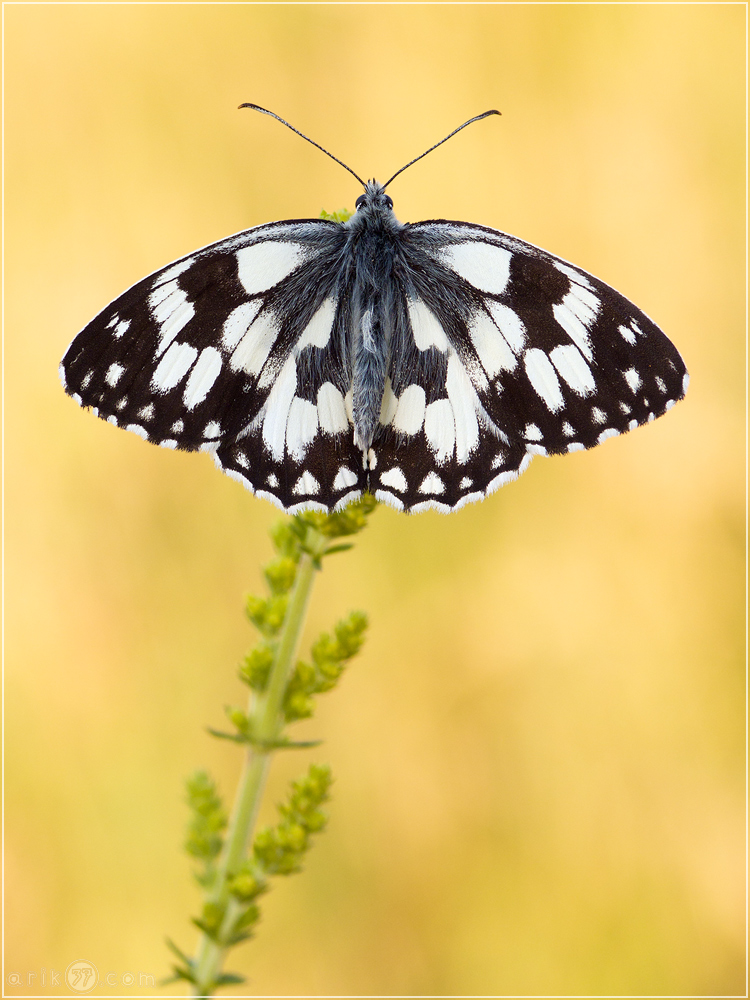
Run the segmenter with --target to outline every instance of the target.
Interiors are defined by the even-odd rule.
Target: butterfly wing
[[[396,325],[390,375],[380,421],[383,425],[371,487],[378,497],[402,509],[419,510],[429,506],[448,511],[482,497],[519,475],[535,454],[556,454],[588,448],[660,416],[685,394],[688,378],[681,356],[660,329],[627,299],[598,279],[548,253],[498,231],[463,223],[427,222],[405,227],[402,248],[405,272],[403,317]]]
[[[224,471],[285,509],[328,508],[347,501],[363,489],[361,457],[353,445],[346,395],[351,378],[344,346],[347,318],[345,235],[340,225],[323,219],[261,225],[185,257],[139,282],[103,310],[73,341],[59,368],[67,392],[102,418],[165,447],[210,451]]]

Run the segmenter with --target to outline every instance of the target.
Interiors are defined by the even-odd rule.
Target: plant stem
[[[197,981],[192,990],[192,996],[210,996],[213,992],[213,985],[220,972],[226,946],[219,943],[230,932],[240,908],[230,895],[227,882],[245,858],[256,820],[270,764],[270,750],[261,749],[263,742],[271,743],[279,737],[284,724],[282,709],[284,697],[296,655],[319,559],[325,550],[326,540],[320,533],[307,526],[306,549],[301,556],[280,636],[276,654],[265,691],[259,696],[252,696],[248,713],[251,730],[259,745],[248,749],[214,882],[205,897],[205,902],[225,908],[225,915],[216,941],[203,932],[199,941],[194,967]]]

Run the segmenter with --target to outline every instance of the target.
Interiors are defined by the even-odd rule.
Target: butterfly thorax
[[[404,227],[394,216],[392,201],[379,183],[373,180],[366,185],[364,194],[357,199],[357,211],[345,225],[349,232],[349,247],[353,264],[351,324],[348,338],[352,376],[352,407],[355,445],[363,450],[365,467],[368,467],[368,453],[379,427],[381,409],[391,357],[394,319],[399,305],[395,300],[398,282],[394,280],[394,270],[399,258],[399,236]]]

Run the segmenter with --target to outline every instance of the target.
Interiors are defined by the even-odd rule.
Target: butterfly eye
[[[355,204],[356,209],[358,209],[362,207],[362,206],[365,202],[365,195],[361,195],[356,199]]]
[[[390,196],[386,196],[385,199],[385,203],[387,207],[387,208],[392,209],[393,207],[393,202]]]

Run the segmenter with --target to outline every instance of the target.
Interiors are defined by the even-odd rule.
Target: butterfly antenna
[[[238,108],[250,108],[274,118],[279,121],[307,141],[320,150],[348,171],[365,187],[365,182],[348,166],[329,152],[323,147],[315,142],[295,128],[288,122],[274,113],[257,105],[250,103],[242,103]]]
[[[492,115],[500,115],[501,113],[496,110],[490,110],[470,119],[457,128],[448,135],[419,156],[412,160],[394,174],[383,186],[383,190],[401,173],[416,162],[424,157],[464,128],[473,123]]]

